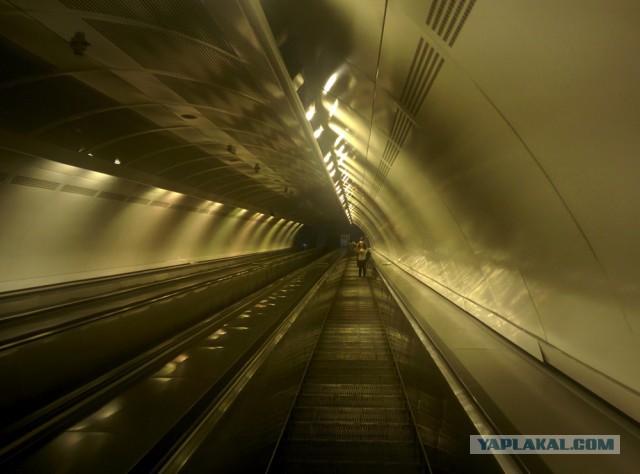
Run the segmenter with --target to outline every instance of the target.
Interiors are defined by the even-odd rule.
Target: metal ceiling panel
[[[124,173],[129,169],[182,183],[195,181],[205,197],[233,195],[236,206],[241,192],[228,193],[215,188],[219,182],[240,189],[256,188],[269,190],[269,205],[260,202],[260,194],[245,195],[244,207],[284,215],[292,210],[291,202],[300,196],[293,189],[313,189],[315,193],[300,198],[305,204],[302,212],[296,211],[296,218],[310,224],[326,219],[344,221],[345,217],[312,137],[299,126],[294,110],[301,105],[287,98],[251,28],[268,28],[268,24],[249,26],[240,4],[224,2],[206,4],[196,1],[159,0],[151,2],[68,0],[52,2],[18,1],[0,13],[0,24],[7,25],[1,46],[10,60],[0,92],[2,128],[19,133],[34,133],[36,138],[78,153],[93,154],[92,158],[119,163]],[[189,144],[234,150],[224,158],[191,162],[179,154]],[[84,50],[74,54],[70,46],[79,31],[86,42]],[[202,179],[203,174],[216,174],[220,179]],[[18,18],[23,28],[10,27]]]

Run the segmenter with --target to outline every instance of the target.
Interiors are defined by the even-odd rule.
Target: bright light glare
[[[329,162],[329,165],[328,163],[327,168],[329,171],[333,169],[334,165],[334,163],[333,162]]]
[[[326,164],[329,160],[331,156],[331,152],[328,152],[324,157],[324,161]]]
[[[324,129],[321,125],[314,133],[314,138],[319,138],[322,133],[323,133]]]
[[[306,116],[307,120],[309,120],[310,121],[314,116],[316,112],[315,105],[313,104],[307,109]]]
[[[329,114],[331,118],[334,115],[338,108],[339,102],[337,98],[334,103],[332,105],[329,111]]]
[[[326,92],[329,92],[335,83],[337,79],[338,75],[337,73],[334,73],[328,80],[323,89],[325,93]]]
[[[336,174],[336,170],[335,169],[331,171],[330,176],[332,177]]]

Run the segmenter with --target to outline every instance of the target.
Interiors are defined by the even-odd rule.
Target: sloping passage
[[[301,469],[313,472],[425,472],[426,468],[421,459],[420,446],[407,404],[406,398],[373,296],[368,279],[357,277],[355,262],[351,262],[327,319],[281,442],[271,466],[270,472],[302,472]]]

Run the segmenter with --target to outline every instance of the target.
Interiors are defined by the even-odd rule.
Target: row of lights
[[[268,217],[265,214],[255,211],[252,218],[256,219],[260,219],[264,217],[267,217],[266,222],[267,221],[274,219],[275,215],[273,211],[270,211],[270,215]],[[237,207],[236,208],[239,216],[243,215],[249,212],[249,210]],[[210,210],[214,210],[219,207],[223,206],[224,204],[212,201],[208,201],[214,205]],[[182,194],[171,191],[163,190],[160,188],[155,188],[170,194],[179,196]],[[119,166],[122,162],[117,158],[115,158],[114,163]],[[94,157],[94,154],[88,151],[87,156]],[[83,153],[86,150],[82,148],[78,150],[79,153]],[[283,218],[280,218],[279,221],[287,221]],[[229,145],[228,149],[233,146]]]
[[[331,150],[326,153],[323,160],[328,173],[332,180],[335,191],[344,209],[346,215],[350,223],[353,223],[351,213],[351,208],[350,199],[352,186],[350,182],[348,173],[344,165],[345,160],[350,158],[347,152],[347,144],[342,142],[344,139],[344,135],[341,131],[335,141]],[[338,74],[334,73],[328,80],[323,89],[323,94],[328,93],[338,79]],[[316,113],[315,104],[312,103],[306,111],[306,119],[311,122]],[[339,101],[337,98],[329,108],[329,120],[333,117],[337,111],[339,106]],[[314,130],[314,137],[317,141],[325,130],[322,124]],[[338,172],[340,172],[338,179],[334,179]]]
[[[114,160],[114,164],[119,165],[122,163],[118,158],[115,158]],[[87,152],[87,156],[92,157],[94,157],[93,153],[89,152]],[[83,153],[85,150],[86,149],[82,148],[78,150],[79,153]]]

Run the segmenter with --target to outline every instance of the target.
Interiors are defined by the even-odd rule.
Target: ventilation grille
[[[422,38],[420,38],[400,100],[400,103],[410,115],[415,116],[419,110],[434,82],[445,60]]]
[[[375,198],[383,184],[386,180],[387,175],[390,169],[389,165],[383,161],[381,161],[378,167],[372,188],[372,197]]]
[[[142,22],[185,35],[210,44],[229,53],[234,54],[233,50],[218,27],[200,1],[195,0],[165,1],[158,0],[151,2],[144,0],[60,0],[63,4],[72,9],[127,18]]]
[[[149,201],[151,200],[139,198],[135,197],[129,197],[127,201],[131,203],[139,204],[143,205],[147,205],[151,202]]]
[[[127,198],[127,196],[115,193],[104,191],[102,191],[99,195],[98,197],[111,200],[124,202]]]
[[[390,135],[382,157],[383,161],[387,162],[391,167],[404,143],[412,124],[410,118],[401,110],[397,109]]]
[[[3,37],[0,37],[0,56],[2,59],[2,68],[0,68],[0,83],[34,75],[48,73],[56,71],[55,67]]]
[[[190,212],[197,212],[198,210],[199,209],[191,206],[178,204],[174,204],[170,206],[172,210],[173,209]]]
[[[82,195],[87,196],[91,196],[91,197],[95,196],[98,192],[97,190],[88,188],[70,185],[64,185],[61,190],[61,191],[69,193]]]
[[[420,38],[399,102],[400,106],[396,111],[390,134],[374,179],[371,191],[373,198],[377,195],[404,144],[412,125],[411,117],[417,115],[425,100],[445,61],[435,49],[426,42],[424,38]]]
[[[131,203],[143,205],[149,205],[162,208],[170,208],[176,210],[195,213],[208,214],[217,214],[223,210],[210,210],[182,204],[172,204],[161,201],[155,201],[151,202],[150,200],[106,191],[97,191],[99,190],[73,185],[65,184],[59,189],[62,192],[92,197],[97,197],[114,201]],[[15,176],[10,182],[14,184],[50,190],[56,190],[62,184],[45,180],[23,176]],[[5,172],[0,172],[0,182],[6,179],[9,175]]]
[[[60,184],[61,183],[57,183],[49,181],[33,178],[22,176],[17,176],[12,179],[11,183],[16,184],[27,186],[34,187],[42,189],[53,190],[57,189]]]
[[[453,46],[459,35],[474,5],[476,0],[433,0],[426,22],[437,35],[447,42],[449,46]]]

